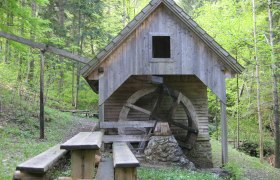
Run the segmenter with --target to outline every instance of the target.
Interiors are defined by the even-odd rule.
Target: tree
[[[258,58],[257,39],[256,19],[256,13],[255,0],[252,0],[253,18],[253,25],[254,29],[253,33],[254,37],[254,57],[256,64],[256,74],[255,76],[257,84],[257,111],[258,115],[259,131],[259,150],[260,160],[263,161],[264,152],[263,148],[264,148],[263,142],[264,144],[263,135],[263,126],[261,110],[261,106],[260,91],[260,75],[259,71],[260,67],[260,63]]]
[[[268,7],[269,27],[269,36],[271,52],[271,67],[273,87],[273,105],[274,125],[274,132],[275,146],[274,150],[275,158],[275,163],[274,163],[276,168],[280,168],[280,140],[279,121],[279,110],[278,91],[278,87],[276,67],[277,67],[275,59],[274,42],[273,22],[272,8],[273,4],[272,4],[271,0],[268,0]]]

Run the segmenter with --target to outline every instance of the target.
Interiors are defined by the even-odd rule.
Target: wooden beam
[[[148,141],[149,139],[150,138],[144,135],[104,135],[103,138],[103,143],[121,142],[137,142]]]
[[[33,48],[35,48],[47,51],[64,57],[67,58],[71,59],[80,63],[87,64],[91,61],[91,59],[75,54],[69,52],[61,49],[56,48],[47,44],[40,43],[34,42],[30,40],[14,35],[1,31],[0,32],[0,37],[2,37],[19,43],[24,44]]]
[[[226,110],[226,104],[225,104],[221,101],[220,100],[221,112],[221,126],[222,130],[221,128],[222,133],[221,137],[222,149],[222,165],[225,165],[228,161],[228,152],[227,135],[227,127]]]
[[[102,128],[143,128],[154,127],[156,121],[118,121],[116,122],[99,122],[99,127]]]

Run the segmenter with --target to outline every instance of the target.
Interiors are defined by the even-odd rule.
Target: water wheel
[[[154,120],[162,122],[168,122],[171,126],[175,127],[181,131],[186,131],[185,135],[182,137],[175,137],[179,143],[179,144],[188,149],[192,148],[196,140],[198,132],[197,121],[197,116],[194,108],[190,100],[185,96],[181,93],[177,91],[162,85],[158,87],[154,87],[146,88],[139,90],[129,97],[122,109],[119,115],[119,121],[129,121],[131,115],[135,120],[135,114],[138,114],[139,118],[137,119],[144,121]],[[117,130],[119,134],[129,134],[133,133],[144,134],[148,136],[152,133],[151,129],[130,128],[128,129],[121,128]],[[179,108],[186,114],[182,117],[181,117],[180,121],[175,118]],[[144,147],[143,142],[140,146]],[[164,100],[168,98],[168,101]]]

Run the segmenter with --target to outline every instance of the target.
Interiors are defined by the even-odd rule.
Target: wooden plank
[[[74,180],[79,179],[92,179],[95,166],[95,158],[96,150],[74,150],[72,151],[71,152],[71,176]]]
[[[137,142],[148,141],[149,139],[150,138],[144,135],[104,135],[103,137],[103,141],[104,143],[121,142]]]
[[[98,131],[96,132],[81,132],[76,135],[61,145],[61,149],[73,150],[84,149],[84,150],[89,149],[97,150],[100,149],[102,142],[102,140],[103,132]]]
[[[140,164],[139,162],[131,151],[128,146],[125,142],[114,142],[113,145],[113,163],[115,168],[124,167],[136,167],[140,166]]]
[[[64,155],[68,152],[66,150],[62,150],[60,149],[60,145],[57,145],[40,154],[22,163],[16,167],[16,170],[25,171],[23,172],[41,173],[45,173],[48,169],[54,165],[54,163]]]
[[[0,36],[10,40],[16,41],[16,42],[24,44],[31,47],[39,49],[48,51],[55,54],[68,58],[76,61],[80,63],[87,64],[92,60],[90,59],[85,57],[79,56],[81,55],[74,54],[64,50],[56,48],[46,44],[34,42],[30,40],[20,37],[14,35],[1,31],[0,32]]]
[[[137,180],[137,169],[135,167],[132,167],[128,168],[115,168],[115,180]]]
[[[97,173],[95,179],[96,180],[114,180],[114,171],[113,162],[111,158],[104,158],[106,159],[102,159],[102,160],[99,164],[97,171]]]
[[[109,122],[99,122],[99,127],[102,128],[143,128],[154,127],[156,121],[133,121],[127,120],[125,121]]]

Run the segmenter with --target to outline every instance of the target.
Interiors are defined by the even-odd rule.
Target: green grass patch
[[[215,180],[222,179],[217,176],[217,175],[209,173],[205,173],[193,171],[191,171],[177,167],[156,168],[141,167],[139,168],[138,169],[138,175],[139,179],[144,180],[190,180]]]
[[[16,165],[42,152],[56,144],[62,141],[64,137],[68,134],[69,130],[73,126],[74,122],[70,114],[62,113],[58,111],[49,109],[51,108],[46,107],[46,114],[50,116],[49,120],[45,122],[45,139],[40,141],[39,136],[39,121],[37,117],[32,117],[32,113],[30,111],[26,111],[24,115],[20,112],[21,110],[5,112],[8,113],[13,113],[14,119],[10,119],[10,115],[7,119],[7,123],[4,124],[0,131],[0,179],[11,179],[12,176],[15,170]],[[33,109],[32,108],[22,108],[25,109]]]
[[[280,176],[280,170],[273,167],[266,162],[261,163],[259,159],[245,154],[245,153],[240,152],[231,146],[228,147],[229,162],[225,167],[228,171],[232,173],[232,179],[265,179],[278,180]],[[215,140],[211,140],[213,162],[215,167],[220,167],[222,166],[221,161],[221,145],[219,141]]]

